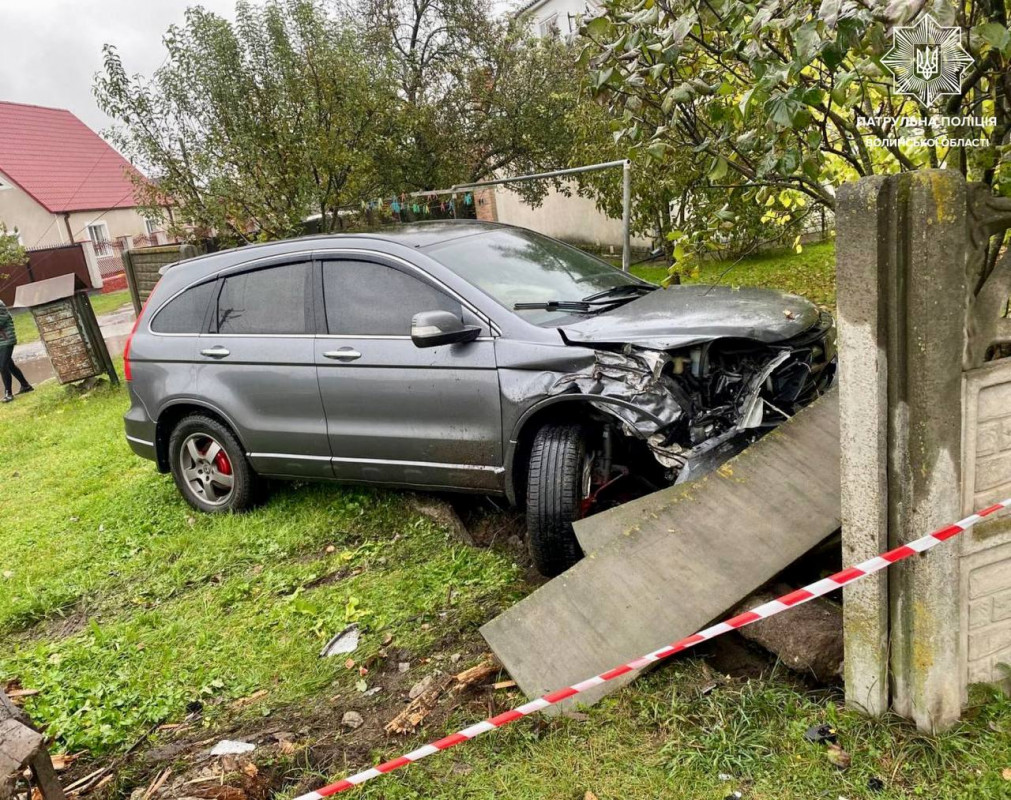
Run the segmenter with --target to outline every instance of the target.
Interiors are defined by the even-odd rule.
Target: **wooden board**
[[[834,390],[710,475],[689,484],[674,486],[583,521],[576,527],[579,538],[589,544],[587,558],[484,626],[480,630],[511,676],[529,697],[539,696],[594,675],[697,631],[730,609],[840,527],[840,506],[838,400]],[[574,698],[579,703],[592,703],[621,684],[615,681]]]

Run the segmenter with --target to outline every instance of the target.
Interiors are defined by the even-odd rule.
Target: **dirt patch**
[[[452,732],[451,716],[468,725],[521,704],[526,698],[514,687],[492,688],[508,675],[490,671],[476,684],[454,692],[453,676],[488,661],[487,645],[475,630],[462,634],[450,633],[423,653],[411,652],[391,640],[376,655],[351,668],[366,667],[370,687],[382,687],[378,693],[322,693],[297,705],[273,709],[267,717],[260,716],[262,703],[269,702],[269,694],[232,701],[208,729],[203,722],[204,709],[195,709],[183,720],[158,726],[132,753],[102,762],[81,760],[61,776],[65,786],[111,764],[108,782],[103,774],[83,796],[96,798],[129,797],[133,800],[197,798],[204,800],[262,800],[279,791],[297,795],[318,788],[321,774],[334,779],[373,766],[377,758],[392,758]],[[767,652],[733,635],[700,646],[694,653],[708,664],[714,688],[727,679],[760,678],[775,670],[775,660]],[[254,745],[253,751],[233,756],[211,756],[211,749],[224,739]],[[423,706],[424,713],[408,734],[390,733],[391,721],[411,716],[412,702],[414,711]],[[443,689],[419,704],[417,700],[441,685]]]
[[[49,640],[60,639],[70,637],[83,630],[88,624],[90,616],[88,611],[82,603],[78,603],[57,617],[48,619],[41,624],[41,630],[37,628],[32,631],[33,638],[43,638]]]
[[[83,600],[78,601],[44,618],[24,621],[25,623],[7,634],[13,642],[21,644],[41,640],[58,640],[72,636],[84,629],[94,614],[87,609]]]
[[[453,505],[460,518],[467,527],[475,543],[479,546],[490,548],[506,544],[513,540],[521,542],[525,537],[525,517],[520,511],[492,498],[462,496],[453,500]]]
[[[454,537],[465,544],[473,546],[476,542],[467,526],[458,514],[453,504],[439,495],[425,494],[417,494],[410,497],[410,506],[415,512],[426,516],[449,530]]]
[[[490,656],[478,633],[446,639],[425,655],[409,652],[390,642],[377,656],[359,665],[368,668],[369,684],[382,690],[373,696],[357,692],[318,697],[299,705],[274,710],[266,717],[256,716],[258,698],[230,703],[235,712],[233,719],[216,718],[211,734],[202,724],[200,710],[180,722],[163,725],[151,732],[151,738],[129,755],[108,760],[111,778],[99,786],[107,776],[101,774],[82,796],[101,798],[126,795],[135,800],[198,798],[205,800],[263,800],[280,790],[302,793],[317,788],[320,774],[337,776],[372,766],[376,750],[391,758],[445,734],[450,715],[461,709],[467,718],[479,719],[522,702],[516,690],[494,690],[499,670],[484,666],[471,683],[461,683],[455,677],[469,668],[486,665]],[[445,687],[433,696],[417,723],[401,728],[413,731],[405,735],[388,732],[387,727],[424,692],[416,692],[420,684]],[[65,785],[94,773],[104,764],[92,761],[78,764],[62,776]],[[249,752],[222,756],[210,755],[213,748],[224,739],[254,746]],[[291,774],[307,775],[293,787],[290,782]]]
[[[499,499],[478,495],[458,494],[454,495],[418,494],[412,505],[414,510],[449,528],[454,537],[468,545],[490,549],[503,553],[524,569],[524,580],[534,589],[547,581],[534,568],[526,544],[526,524],[524,514]]]

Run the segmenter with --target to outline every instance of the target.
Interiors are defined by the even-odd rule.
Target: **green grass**
[[[671,798],[675,800],[722,800],[738,789],[746,800],[766,800],[942,798],[949,800],[1007,797],[1009,785],[1001,770],[1011,762],[1011,702],[1005,697],[984,693],[967,711],[968,721],[939,736],[919,734],[906,722],[891,716],[875,721],[841,709],[835,695],[805,692],[783,674],[751,681],[715,678],[701,661],[685,661],[641,681],[592,709],[588,721],[521,722],[429,760],[424,767],[410,767],[400,778],[381,778],[366,786],[361,797],[394,800],[427,797],[491,800],[498,798],[583,798],[588,790],[601,800],[629,798]],[[830,763],[825,747],[804,740],[806,729],[827,723],[837,727],[840,745],[853,759],[845,772]],[[375,754],[377,759],[401,753],[393,746]],[[882,781],[884,790],[870,788],[874,779]],[[456,721],[462,725],[473,720],[460,716]]]
[[[179,498],[170,479],[130,453],[121,433],[126,391],[103,386],[85,394],[50,383],[0,409],[0,635],[0,685],[11,678],[39,691],[26,708],[54,740],[56,750],[87,751],[99,759],[121,753],[156,722],[180,722],[196,700],[203,704],[204,739],[261,725],[287,724],[294,709],[317,720],[334,758],[325,775],[313,773],[301,753],[284,762],[282,796],[304,790],[394,756],[478,720],[488,712],[481,696],[409,737],[372,738],[340,729],[339,718],[348,706],[389,715],[388,694],[364,699],[361,689],[389,683],[379,654],[385,640],[411,655],[411,682],[432,668],[419,663],[427,656],[480,649],[476,628],[530,589],[506,552],[463,547],[443,528],[411,511],[403,494],[316,484],[279,484],[264,507],[242,516],[195,515]],[[621,691],[590,711],[588,719],[527,719],[368,785],[358,795],[364,798],[584,798],[691,798],[721,800],[739,789],[747,800],[971,798],[1008,796],[1001,770],[1011,766],[1011,701],[996,694],[976,693],[963,723],[941,736],[923,736],[901,719],[870,720],[843,709],[836,691],[811,691],[782,671],[764,680],[726,679],[698,658],[683,660]],[[355,661],[379,660],[367,676],[345,666],[344,657],[319,659],[321,644],[352,620],[365,632]],[[829,763],[825,749],[802,739],[807,727],[828,722],[834,724],[853,764],[844,772]],[[795,272],[788,260],[764,258],[743,272],[758,281]],[[230,709],[231,702],[265,689],[268,695],[242,712]],[[805,249],[807,259],[821,253],[820,270],[831,256],[817,247]],[[497,708],[520,699],[497,692]],[[127,795],[134,784],[126,777],[115,789]],[[868,788],[871,778],[883,780],[883,792]],[[336,572],[342,579],[319,583]]]
[[[731,261],[709,261],[701,263],[698,275],[685,280],[694,283],[716,283],[729,286],[754,286],[776,288],[806,297],[819,305],[834,309],[836,296],[835,285],[835,250],[834,241],[803,246],[803,253],[796,254],[791,251],[778,251]],[[661,265],[644,264],[631,268],[633,273],[648,280],[658,283],[667,276],[667,268]]]
[[[90,299],[96,316],[115,311],[131,302],[128,290],[120,290],[104,294],[91,294]],[[31,313],[26,310],[16,310],[13,315],[18,343],[22,344],[37,341],[39,337],[38,331]]]
[[[322,691],[356,693],[357,672],[348,672],[342,658],[318,659],[321,644],[353,620],[366,632],[357,659],[374,655],[384,637],[394,635],[399,647],[421,652],[446,630],[470,630],[514,593],[519,569],[494,552],[461,547],[432,522],[409,511],[401,495],[318,485],[281,485],[264,508],[242,516],[196,515],[179,499],[171,480],[127,450],[120,418],[127,405],[125,390],[105,387],[79,397],[49,383],[0,410],[0,450],[4,454],[0,485],[0,549],[5,555],[0,576],[0,636],[16,645],[0,653],[0,679],[16,677],[41,693],[30,703],[30,711],[64,747],[101,753],[119,750],[153,722],[182,718],[188,702],[200,699],[211,708],[269,686],[271,705],[297,702]],[[309,590],[306,585],[339,569],[359,574]],[[62,616],[76,623],[68,635],[46,635],[60,629]]]

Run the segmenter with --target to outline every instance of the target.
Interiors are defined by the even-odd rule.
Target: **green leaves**
[[[276,239],[303,233],[305,218],[316,217],[323,232],[362,222],[348,214],[368,203],[414,191],[479,180],[501,172],[539,172],[566,163],[574,136],[566,120],[580,100],[579,76],[584,75],[593,51],[585,48],[578,68],[574,49],[562,41],[534,39],[523,27],[494,18],[481,0],[453,0],[452,4],[359,0],[346,4],[321,3],[316,0],[264,0],[240,4],[233,22],[194,6],[165,36],[169,59],[150,79],[131,77],[114,50],[106,49],[104,71],[96,78],[95,93],[101,107],[121,124],[118,146],[157,182],[140,187],[147,206],[174,200],[177,222],[236,241]],[[522,186],[524,196],[544,195],[545,187]],[[594,30],[609,30],[607,19],[590,23]],[[378,224],[377,210],[366,224]],[[604,68],[600,87],[609,80]]]
[[[1011,56],[1011,34],[1005,26],[998,22],[990,22],[974,27],[972,33],[977,36],[993,48],[1001,53],[1005,56]]]
[[[805,92],[799,92],[794,90],[771,97],[765,104],[764,110],[769,120],[774,124],[782,128],[801,129],[810,122],[811,116],[805,106]]]
[[[594,87],[598,90],[602,88],[613,77],[615,70],[611,67],[595,72],[594,81]]]
[[[666,94],[663,99],[661,107],[665,113],[669,113],[676,104],[681,104],[690,102],[694,94],[692,87],[686,83],[680,83],[671,88]]]
[[[598,39],[609,33],[611,28],[611,23],[607,16],[596,16],[589,20],[583,27],[585,34],[591,38]]]
[[[816,57],[822,45],[822,40],[818,30],[818,24],[814,22],[807,22],[795,30],[792,34],[796,55],[796,60],[801,65],[806,65]]]
[[[715,159],[708,173],[708,178],[712,181],[716,182],[720,181],[726,176],[728,169],[728,165],[727,160],[721,156]]]
[[[15,266],[24,264],[27,259],[27,253],[20,241],[17,228],[12,231],[8,229],[4,223],[0,220],[0,267]]]

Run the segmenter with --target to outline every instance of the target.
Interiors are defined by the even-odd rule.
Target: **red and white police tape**
[[[404,755],[299,797],[295,800],[319,800],[353,788],[361,784],[493,730],[611,680],[685,650],[699,643],[780,613],[817,597],[822,596],[916,554],[925,552],[938,544],[967,530],[986,517],[1011,506],[1009,498],[920,538],[721,622],[683,639],[600,674],[546,695],[469,727]]]

